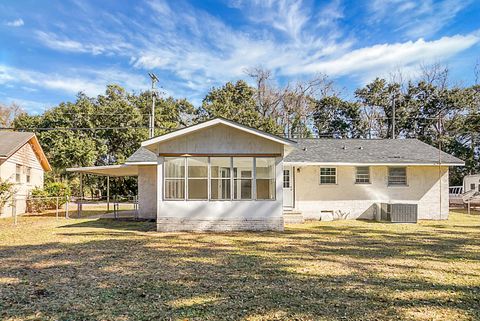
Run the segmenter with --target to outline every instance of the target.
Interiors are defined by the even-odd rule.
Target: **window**
[[[283,170],[283,188],[290,188],[290,171],[289,169],[287,170]]]
[[[204,200],[208,199],[208,157],[193,157],[187,158],[188,170],[188,195],[187,199],[192,200]]]
[[[164,157],[164,200],[250,200],[254,199],[265,200],[273,200],[276,196],[276,166],[274,157]]]
[[[320,168],[320,184],[336,184],[336,168],[329,168],[324,167]]]
[[[210,157],[211,175],[211,199],[218,200],[226,200],[231,199],[231,157]]]
[[[164,186],[165,190],[165,199],[185,199],[185,158],[166,157],[165,159],[164,170],[165,182]]]
[[[470,190],[475,190],[476,188],[475,183],[471,183],[470,186]]]
[[[406,186],[407,184],[407,176],[406,167],[391,167],[389,168],[388,177],[388,185],[391,186]]]
[[[22,182],[21,181],[21,174],[22,166],[18,164],[16,165],[15,180],[18,183]]]
[[[233,198],[238,200],[241,199],[252,199],[253,173],[253,157],[233,157],[233,166],[234,188],[234,193]]]
[[[30,167],[26,167],[26,182],[29,183],[31,182],[31,169]]]
[[[360,184],[366,184],[370,183],[370,168],[367,166],[363,166],[361,167],[356,167],[356,176],[355,183]]]
[[[256,166],[255,175],[256,173],[256,199],[267,200],[271,200],[275,199],[275,158],[256,158],[255,162]]]

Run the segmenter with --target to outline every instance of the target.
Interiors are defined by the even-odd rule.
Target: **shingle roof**
[[[157,162],[157,158],[156,154],[147,149],[143,147],[141,147],[135,151],[126,161],[127,163],[140,162],[152,162],[156,163]]]
[[[439,153],[438,149],[416,139],[349,139],[299,139],[297,147],[284,159],[285,162],[298,163],[306,162],[325,163],[380,164],[438,164],[440,154],[441,163],[453,165],[464,165],[463,161],[455,157],[444,152]]]
[[[9,157],[25,144],[33,137],[34,137],[34,133],[28,132],[0,132],[0,157]]]

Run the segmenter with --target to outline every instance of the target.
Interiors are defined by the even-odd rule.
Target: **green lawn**
[[[448,221],[422,222],[416,225],[399,225],[359,221],[318,222],[288,226],[284,233],[232,233],[220,234],[174,233],[162,234],[154,231],[154,223],[83,219],[60,220],[50,217],[23,217],[15,227],[10,219],[0,219],[0,320],[149,320],[153,319],[226,320],[353,320],[480,320],[480,216],[453,212]]]

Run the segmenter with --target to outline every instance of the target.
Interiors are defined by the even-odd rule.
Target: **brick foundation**
[[[221,232],[236,231],[284,231],[284,224],[283,217],[264,219],[260,220],[256,219],[217,219],[205,220],[164,217],[162,218],[157,218],[157,231],[164,232],[194,231],[198,232],[209,231]]]

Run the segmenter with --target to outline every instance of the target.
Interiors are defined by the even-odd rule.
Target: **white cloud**
[[[467,0],[461,1],[455,0],[431,1],[433,0],[417,1],[391,0],[375,0],[370,3],[370,10],[372,14],[368,19],[377,23],[384,23],[395,26],[395,29],[404,33],[408,36],[415,38],[432,36],[447,25],[463,10],[472,3],[472,0]]]
[[[20,27],[24,25],[24,23],[23,19],[19,18],[18,19],[14,19],[16,20],[6,22],[5,24],[10,27]]]
[[[444,37],[434,41],[427,41],[420,39],[414,42],[410,41],[402,43],[374,45],[374,46],[357,49],[337,57],[299,66],[291,66],[286,69],[287,74],[309,73],[322,72],[333,76],[356,75],[364,74],[362,76],[382,73],[392,71],[397,68],[408,68],[422,63],[426,61],[441,61],[475,45],[480,42],[480,37],[474,34],[465,36],[459,35],[448,37]]]
[[[104,92],[107,84],[117,83],[123,86],[129,91],[149,88],[147,78],[138,75],[125,72],[125,71],[113,69],[103,69],[99,70],[91,69],[84,69],[80,70],[74,69],[64,70],[64,74],[52,73],[46,73],[0,65],[0,84],[12,83],[24,86],[25,85],[46,89],[57,90],[71,94],[75,94],[81,91],[90,96],[95,96]]]

